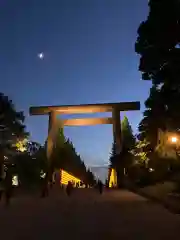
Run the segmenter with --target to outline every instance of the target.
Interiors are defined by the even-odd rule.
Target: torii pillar
[[[48,132],[47,143],[46,152],[47,150],[47,157],[49,160],[52,152],[53,144],[53,139],[54,141],[53,137],[56,123],[57,117],[56,113],[55,111],[51,111],[49,114]]]
[[[120,112],[115,106],[115,109],[114,107],[112,111],[113,133],[113,137],[116,148],[116,154],[119,154],[121,152],[122,144],[121,145],[122,141],[121,126]]]

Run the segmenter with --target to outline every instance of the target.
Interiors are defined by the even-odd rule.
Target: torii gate
[[[81,126],[86,125],[109,124],[113,124],[113,136],[116,143],[116,152],[118,155],[121,151],[121,140],[122,138],[121,133],[121,129],[120,112],[123,111],[140,110],[140,102],[120,102],[118,103],[112,103],[94,104],[74,105],[48,106],[30,107],[30,115],[49,115],[49,122],[47,142],[47,157],[49,161],[49,166],[51,166],[51,155],[53,148],[53,144],[54,144],[57,131],[60,127],[62,128],[65,126]],[[57,119],[57,115],[68,114],[77,114],[88,113],[86,114],[95,113],[99,112],[112,112],[112,117],[96,118],[92,118],[70,119]],[[49,170],[46,175],[47,179],[51,178],[51,170]]]
[[[123,111],[140,110],[140,102],[120,102],[118,103],[111,103],[95,104],[73,105],[49,106],[42,106],[30,107],[29,111],[31,115],[49,115],[49,125],[48,129],[47,148],[47,156],[49,160],[50,158],[53,147],[54,142],[54,138],[56,134],[59,127],[70,126],[96,125],[101,124],[113,124],[113,136],[116,143],[116,152],[117,154],[121,152],[121,131],[120,112]],[[77,114],[88,113],[86,114],[95,113],[99,112],[112,112],[112,117],[97,118],[65,119],[57,119],[57,115],[68,114]]]

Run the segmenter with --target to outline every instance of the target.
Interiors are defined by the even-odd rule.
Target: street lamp
[[[176,136],[172,136],[171,139],[172,144],[173,143],[177,143],[178,139]]]

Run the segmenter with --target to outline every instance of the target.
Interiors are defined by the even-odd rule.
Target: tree
[[[63,129],[59,129],[59,133],[57,134],[57,138],[55,142],[52,154],[52,159],[53,169],[59,169],[61,168],[69,172],[73,175],[87,183],[91,183],[92,185],[92,175],[93,177],[92,171],[90,174],[90,170],[86,169],[86,167],[84,163],[79,154],[77,154],[76,150],[72,142],[64,136],[64,134]]]
[[[18,139],[25,138],[28,134],[29,133],[25,132],[25,125],[23,125],[25,117],[24,118],[23,112],[17,112],[11,100],[9,100],[9,98],[2,93],[0,93],[0,145],[6,147],[17,141]]]
[[[152,153],[150,148],[149,146],[149,142],[145,141],[147,140],[145,139],[142,141],[138,141],[135,147],[131,152],[133,154],[135,161],[133,162],[137,165],[143,166],[146,167],[148,166],[148,164],[150,157],[151,153]]]
[[[124,118],[121,123],[122,135],[122,140],[123,148],[127,149],[128,151],[134,148],[136,143],[136,140],[133,134],[133,132],[130,124],[129,123],[128,119],[125,115]]]
[[[23,139],[28,136],[28,133],[25,131],[24,118],[23,112],[17,112],[14,105],[10,99],[2,93],[0,93],[0,171],[2,174],[2,165],[4,161],[4,156],[8,154],[9,150],[11,150],[11,152],[15,150],[14,146],[17,142],[19,139]]]
[[[92,186],[95,185],[96,181],[95,177],[92,172],[88,169],[87,168],[86,176],[87,174],[86,181],[86,182]]]
[[[148,99],[145,102],[145,107],[148,109],[144,111],[143,116],[144,116],[139,125],[139,131],[138,138],[141,142],[145,140],[150,143],[150,147],[153,149],[157,146],[157,141],[158,129],[166,129],[166,111],[161,92],[160,91],[156,86],[153,86],[150,90],[150,94]]]
[[[42,172],[46,172],[47,168],[47,163],[45,147],[39,146],[39,148],[35,151],[30,152],[27,147],[26,150],[22,152],[20,152],[13,157],[13,162],[15,174],[17,174],[21,185],[23,188],[27,188],[37,186],[40,184],[40,177]],[[37,143],[36,143],[36,144],[40,145]]]
[[[143,21],[140,25],[138,29],[138,37],[135,46],[135,51],[141,55],[139,69],[142,73],[142,78],[145,80],[152,80],[153,84],[168,83],[174,83],[175,85],[179,85],[180,73],[180,48],[179,50],[180,42],[180,0],[174,0],[171,1],[167,0],[150,0],[148,5],[150,9],[149,14],[146,21]]]
[[[126,151],[127,152],[131,150],[135,147],[136,142],[136,138],[134,137],[132,129],[127,117],[125,115],[121,123],[121,127],[122,141],[122,151]],[[114,141],[112,145],[112,150],[110,156],[110,161],[111,165],[114,165],[116,157],[116,142]]]
[[[140,58],[139,69],[142,73],[142,79],[152,81],[153,85],[151,89],[149,98],[146,100],[145,105],[147,109],[144,113],[144,117],[139,126],[140,135],[139,136],[141,140],[146,138],[150,143],[153,150],[155,148],[157,141],[157,133],[159,129],[170,131],[178,131],[180,128],[180,114],[178,110],[180,106],[180,28],[180,0],[174,0],[170,1],[168,0],[150,0],[149,5],[150,11],[147,20],[141,23],[138,29],[138,37],[135,46],[136,53],[140,54]]]
[[[133,134],[132,129],[130,125],[127,117],[125,116],[121,123],[122,141],[122,146],[120,154],[117,154],[116,149],[116,142],[113,142],[112,146],[112,150],[111,152],[109,162],[110,160],[110,166],[116,169],[117,173],[118,182],[118,186],[122,184],[122,179],[125,172],[128,173],[128,169],[131,165],[133,161],[133,154],[131,153],[132,149],[134,149],[136,143],[136,139]]]
[[[115,167],[116,163],[116,144],[113,140],[112,149],[110,155],[109,162],[110,160],[110,167]]]

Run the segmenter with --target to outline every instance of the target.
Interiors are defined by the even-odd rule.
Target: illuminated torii
[[[114,103],[92,104],[77,105],[45,106],[40,106],[30,107],[30,115],[49,115],[49,125],[48,129],[47,148],[47,155],[48,159],[50,159],[56,134],[59,127],[70,126],[96,125],[99,124],[113,124],[113,136],[116,143],[116,152],[117,154],[121,152],[121,131],[120,112],[123,111],[140,110],[140,102],[120,102],[118,103]],[[98,118],[93,118],[71,119],[57,119],[57,115],[68,114],[81,114],[88,113],[86,114],[95,113],[99,112],[112,112],[112,117]]]

